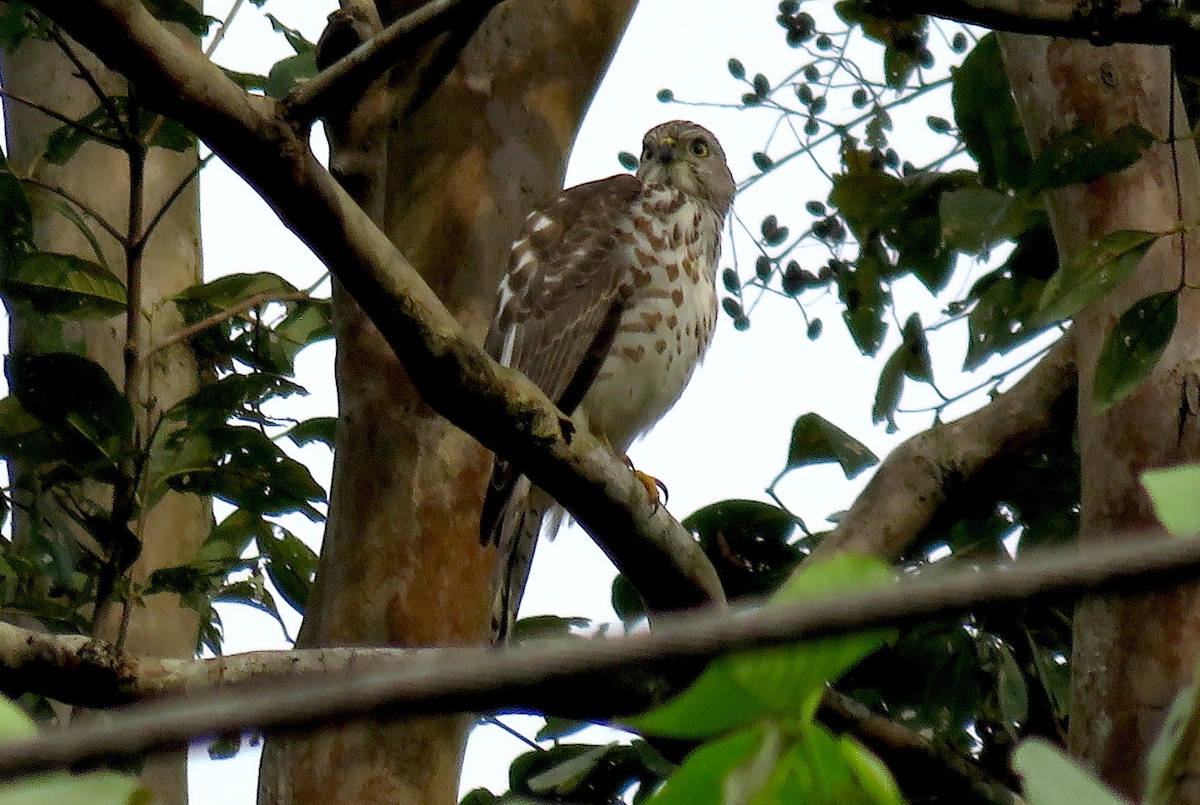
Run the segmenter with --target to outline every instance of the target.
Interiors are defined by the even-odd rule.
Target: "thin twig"
[[[692,660],[888,626],[910,624],[967,612],[984,612],[1040,600],[1095,594],[1130,593],[1194,580],[1200,567],[1200,539],[1133,534],[990,567],[935,570],[875,592],[844,595],[815,602],[773,605],[742,616],[703,614],[683,617],[651,633],[611,639],[549,641],[505,649],[438,649],[422,659],[389,667],[354,668],[321,679],[321,696],[313,696],[312,678],[271,679],[137,705],[113,712],[102,724],[84,724],[0,745],[0,778],[109,759],[135,757],[185,744],[191,737],[249,730],[294,731],[366,717],[394,718],[428,714],[537,708],[565,689],[563,684],[593,673],[613,676],[676,660]]]
[[[123,143],[127,143],[135,139],[129,127],[117,108],[110,95],[105,92],[92,72],[77,54],[66,38],[58,29],[56,25],[47,25],[45,29],[47,34],[58,46],[63,53],[76,69],[76,75],[86,83],[96,97],[108,116],[113,126],[119,133]]]
[[[93,220],[123,247],[127,245],[126,235],[110,223],[95,210],[86,203],[68,191],[62,188],[37,178],[31,177],[17,177],[21,183],[31,185],[55,194],[76,207]]]
[[[135,242],[138,245],[144,247],[150,236],[174,203],[179,198],[190,183],[211,160],[215,157],[215,153],[209,153],[181,180],[171,192],[152,218]],[[160,115],[159,120],[164,120]]]
[[[225,36],[229,27],[244,3],[244,0],[235,0],[230,10],[224,19],[204,52],[204,56],[211,58],[219,45]]]
[[[285,116],[298,124],[307,124],[324,112],[337,99],[357,96],[360,90],[396,63],[400,57],[418,45],[454,28],[461,16],[466,14],[473,25],[476,15],[483,16],[502,0],[430,0],[414,11],[397,20],[327,68],[298,86],[282,100]]]
[[[0,86],[0,95],[12,101],[36,110],[52,118],[83,133],[88,137],[115,147],[123,145],[120,140],[83,124],[56,110],[12,92],[6,88]]]
[[[149,348],[143,356],[144,361],[159,351],[172,345],[186,340],[203,331],[261,305],[273,302],[301,301],[314,298],[307,292],[295,292],[293,293],[263,293],[248,298],[231,307],[211,315],[173,333]]]

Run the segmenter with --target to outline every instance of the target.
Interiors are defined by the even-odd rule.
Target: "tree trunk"
[[[66,165],[56,166],[40,159],[50,133],[61,123],[31,108],[10,101],[5,105],[7,138],[13,170],[67,190],[123,232],[129,221],[130,189],[128,157],[122,151],[94,142],[86,143]],[[169,297],[201,280],[198,186],[194,179],[177,199],[149,239],[142,262],[142,310],[145,322],[138,347],[141,351],[183,326]],[[4,53],[2,67],[6,90],[77,119],[96,109],[99,102],[55,43],[29,39],[13,53]],[[211,526],[211,505],[197,496],[170,493],[139,522],[129,525],[142,539],[142,553],[130,573],[140,581],[156,568],[191,562]],[[9,309],[12,353],[68,349],[84,354],[103,365],[120,388],[124,381],[125,317],[99,323],[59,322],[45,317],[29,320]],[[197,612],[181,607],[177,596],[159,594],[132,608],[123,645],[132,654],[182,658],[194,657],[198,625]],[[140,432],[146,434],[156,414],[196,390],[199,381],[196,364],[186,346],[178,345],[159,351],[144,365],[133,406]],[[198,156],[194,148],[182,154],[155,147],[147,154],[143,200],[146,221],[151,219],[172,191],[196,168]],[[95,258],[91,247],[75,227],[51,207],[52,194],[34,188],[29,191],[38,249]],[[185,753],[179,752],[147,761],[142,777],[164,805],[183,804],[187,799]],[[80,46],[73,47],[107,93],[125,94],[125,82],[110,72]],[[125,252],[116,240],[92,225],[111,268],[120,276],[125,266]],[[106,511],[112,504],[111,489],[88,490]],[[14,514],[14,539],[19,543],[28,520]],[[100,632],[103,637],[117,638],[116,613]],[[57,505],[46,495],[38,504],[43,510]]]
[[[1055,135],[1087,122],[1104,134],[1132,122],[1146,127],[1160,139],[1135,166],[1087,185],[1074,185],[1048,194],[1047,203],[1061,258],[1065,261],[1090,242],[1116,229],[1166,230],[1197,220],[1200,171],[1194,141],[1185,138],[1177,147],[1179,188],[1168,139],[1172,102],[1175,108],[1176,136],[1188,136],[1181,101],[1171,88],[1168,50],[1138,46],[1095,47],[1081,41],[1006,35],[1000,40],[1022,121],[1034,151]],[[1094,409],[1093,388],[1097,358],[1105,336],[1126,308],[1150,294],[1177,288],[1183,276],[1194,286],[1198,273],[1190,263],[1200,246],[1191,228],[1186,238],[1186,267],[1179,234],[1160,239],[1131,278],[1077,316],[1074,323],[1080,375],[1078,427],[1082,464],[1082,539],[1098,541],[1158,527],[1149,500],[1137,477],[1143,470],[1200,459],[1200,424],[1196,420],[1197,357],[1200,353],[1200,295],[1184,290],[1174,337],[1154,372],[1130,397],[1102,413]],[[1086,597],[1076,608],[1072,669],[1070,749],[1126,797],[1140,797],[1145,776],[1145,759],[1176,693],[1191,680],[1200,642],[1200,609],[1196,584],[1134,596]],[[1176,802],[1200,802],[1200,790],[1193,775]],[[1177,212],[1177,191],[1183,195],[1182,220]]]
[[[511,0],[494,11],[463,50],[448,78],[415,113],[377,128],[388,137],[377,149],[386,192],[379,197],[369,185],[347,184],[358,200],[383,226],[462,324],[482,340],[511,242],[528,211],[561,188],[566,157],[587,106],[632,11],[633,0]],[[478,516],[491,462],[485,449],[432,412],[421,400],[389,348],[350,298],[339,292],[335,303],[339,413],[330,511],[317,578],[298,645],[458,645],[482,642],[489,634],[491,551],[479,545]],[[349,725],[307,738],[271,738],[267,744],[260,774],[259,805],[338,802],[437,805],[456,802],[459,772],[470,716]],[[415,75],[399,67],[388,90],[391,98],[411,96]],[[378,4],[384,24],[421,4],[410,0]],[[332,161],[339,164],[338,147],[372,148],[336,141]]]

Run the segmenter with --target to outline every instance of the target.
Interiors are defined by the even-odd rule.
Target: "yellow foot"
[[[628,456],[623,455],[622,458],[646,491],[647,497],[654,505],[655,509],[662,503],[669,501],[669,491],[662,481],[633,467],[632,463]]]

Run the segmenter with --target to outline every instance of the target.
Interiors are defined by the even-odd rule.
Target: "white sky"
[[[768,500],[763,491],[783,466],[792,424],[799,415],[815,410],[882,455],[901,438],[870,423],[870,409],[881,363],[860,356],[842,325],[839,306],[827,298],[808,309],[825,320],[824,335],[814,343],[805,337],[802,318],[791,303],[768,298],[752,313],[750,330],[738,333],[722,313],[713,348],[679,403],[649,436],[630,451],[635,464],[663,480],[670,489],[669,509],[679,518],[714,500],[741,497]],[[721,138],[737,180],[756,174],[749,155],[763,147],[776,117],[770,113],[658,103],[655,91],[667,86],[681,99],[736,103],[746,88],[725,69],[728,57],[740,57],[750,75],[760,71],[776,81],[800,65],[803,52],[788,48],[775,21],[776,1],[643,0],[584,124],[566,178],[570,185],[622,171],[615,157],[618,150],[638,151],[643,132],[663,120],[686,116],[708,127]],[[207,276],[254,271],[275,271],[302,288],[314,282],[324,269],[243,182],[223,165],[215,162],[202,175],[202,208]],[[549,612],[613,621],[609,598],[613,568],[586,536],[574,527],[540,548],[522,614]],[[735,209],[752,232],[766,213],[774,212],[796,232],[810,223],[803,202],[824,198],[828,182],[809,164],[762,182],[738,200]],[[209,762],[204,747],[195,747],[191,772],[191,801],[196,805],[248,805],[254,802],[258,750],[244,750],[231,760]],[[847,507],[866,479],[847,483],[836,465],[794,471],[778,488],[785,502],[813,528],[822,528],[825,515]],[[247,5],[217,51],[217,62],[234,69],[261,72],[291,51],[254,8]],[[484,785],[499,793],[506,790],[508,762],[527,747],[495,727],[482,727],[471,737],[462,790]],[[274,621],[245,607],[221,605],[227,653],[288,646]],[[310,391],[302,415],[289,406],[289,415],[302,417],[335,412],[331,346],[328,342],[306,350],[298,361],[299,382]],[[276,2],[265,8],[315,42],[333,2]],[[916,310],[932,321],[941,305],[913,283],[902,283],[900,321]],[[327,449],[314,445],[296,454],[327,487],[330,462]],[[938,366],[961,365],[962,329],[948,328],[934,337],[947,346]],[[915,138],[928,137],[924,114],[950,115],[944,96],[926,110],[911,110]],[[286,524],[316,548],[321,530],[298,516]],[[754,251],[744,233],[737,236],[743,279],[751,273]],[[541,719],[514,716],[505,720],[531,737]],[[206,2],[207,13],[223,18],[231,0]],[[919,430],[931,421],[926,415],[903,418],[900,425]],[[829,256],[817,249],[806,267],[814,269]],[[885,356],[898,342],[894,326],[881,353]],[[905,397],[906,405],[930,402],[919,392]],[[289,630],[294,636],[300,618],[288,610]],[[732,265],[728,243],[722,265]],[[898,131],[906,118],[896,114]]]

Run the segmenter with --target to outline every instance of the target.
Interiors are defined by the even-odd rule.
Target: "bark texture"
[[[566,157],[583,114],[632,10],[633,2],[511,0],[493,12],[459,56],[446,81],[413,114],[382,127],[383,195],[366,186],[349,186],[469,333],[482,340],[512,239],[528,210],[561,188]],[[315,588],[298,645],[463,645],[485,641],[488,631],[492,553],[478,544],[478,514],[491,462],[485,450],[423,403],[390,347],[347,294],[337,294],[339,418],[330,514]],[[356,724],[308,738],[273,739],[268,744],[260,777],[260,803],[454,803],[469,716],[452,716],[388,724]],[[398,66],[388,91],[407,103],[415,73]],[[420,4],[412,2],[379,3],[383,24]]]
[[[1125,45],[1097,47],[1075,40],[1006,35],[1000,40],[1023,124],[1034,151],[1055,135],[1086,122],[1107,133],[1127,123],[1141,124],[1160,139],[1135,166],[1087,185],[1074,185],[1049,194],[1046,201],[1062,259],[1068,259],[1088,243],[1116,229],[1170,230],[1179,223],[1175,177],[1177,163],[1184,224],[1197,220],[1200,167],[1192,140],[1181,140],[1173,164],[1169,126],[1171,103],[1176,106],[1176,136],[1187,136],[1181,102],[1171,87],[1167,49]],[[1148,295],[1198,281],[1192,259],[1200,245],[1191,231],[1159,240],[1130,279],[1076,317],[1074,327],[1079,364],[1079,433],[1082,467],[1082,534],[1089,540],[1104,540],[1106,534],[1148,532],[1157,527],[1149,499],[1137,480],[1140,471],[1200,459],[1200,425],[1197,421],[1198,355],[1200,348],[1200,295],[1184,289],[1174,337],[1152,375],[1128,398],[1101,414],[1092,399],[1097,357],[1106,334],[1126,309]],[[1076,608],[1070,734],[1070,749],[1125,796],[1140,796],[1145,774],[1144,760],[1177,690],[1190,682],[1200,643],[1200,604],[1194,584],[1134,596],[1085,598]],[[1200,780],[1195,759],[1173,802],[1200,802]]]
[[[61,124],[36,110],[11,102],[4,108],[7,140],[14,171],[67,190],[123,232],[129,222],[129,162],[124,152],[96,143],[86,143],[66,165],[59,166],[40,160],[47,136]],[[194,180],[173,204],[148,241],[142,261],[142,306],[141,351],[179,329],[182,321],[168,298],[201,280],[198,186]],[[94,110],[99,101],[54,43],[32,40],[2,58],[6,89],[77,119]],[[142,554],[130,573],[140,581],[157,568],[190,562],[210,528],[211,504],[198,497],[170,493],[140,521],[129,525],[143,540]],[[124,316],[96,324],[72,322],[56,327],[43,317],[31,322],[15,312],[9,319],[13,352],[76,349],[104,366],[119,387],[124,383],[123,351],[126,335]],[[158,657],[193,658],[198,624],[197,612],[181,607],[177,596],[157,595],[132,610],[123,647],[131,653]],[[199,381],[196,364],[186,346],[177,344],[159,351],[143,368],[133,411],[143,434],[156,414],[196,390]],[[147,221],[198,164],[195,150],[179,153],[152,148],[146,162],[143,204]],[[91,247],[75,227],[51,207],[56,198],[44,190],[29,190],[38,247],[43,250],[72,253],[95,259]],[[185,754],[177,753],[147,761],[142,777],[164,805],[187,802]],[[126,83],[79,46],[74,48],[108,93],[124,95]],[[92,226],[110,265],[119,275],[125,265],[123,248],[98,226]],[[97,503],[107,509],[113,501],[110,489],[95,489]],[[111,640],[117,634],[115,617],[100,633]],[[16,541],[29,521],[15,516]],[[52,508],[55,502],[46,498],[37,505]]]

